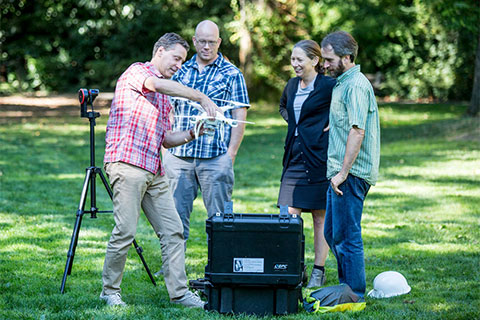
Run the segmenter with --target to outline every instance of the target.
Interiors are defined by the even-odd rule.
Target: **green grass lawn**
[[[370,192],[365,203],[363,222],[367,284],[367,291],[371,289],[374,277],[382,271],[395,270],[405,275],[413,291],[408,295],[382,300],[367,299],[367,307],[363,312],[320,315],[326,319],[480,319],[480,142],[479,119],[467,119],[460,117],[466,107],[461,105],[414,105],[389,104],[380,106],[382,133],[382,150],[379,182]],[[113,224],[112,214],[99,214],[96,220],[84,217],[72,272],[67,281],[65,294],[60,294],[60,286],[86,168],[89,164],[88,120],[73,115],[59,118],[37,117],[3,122],[0,126],[0,319],[217,319],[230,318],[215,313],[193,310],[170,304],[163,280],[158,279],[159,287],[153,287],[135,251],[130,249],[122,285],[122,294],[129,307],[122,309],[106,307],[99,299],[104,254]],[[236,182],[233,199],[235,212],[277,213],[276,204],[286,126],[273,105],[258,103],[249,112],[249,120],[255,121],[256,125],[248,125],[243,143],[235,164]],[[207,258],[205,223],[206,214],[201,200],[197,199],[194,206],[186,269],[190,279],[202,278]],[[160,245],[143,215],[140,220],[136,239],[143,248],[146,261],[154,273],[161,267]],[[107,111],[97,120],[97,165],[101,167]],[[313,235],[311,218],[305,213],[306,260],[310,268],[313,262]],[[327,285],[337,285],[335,258],[330,254],[327,260]],[[110,210],[112,205],[99,182],[97,205],[102,210]],[[300,308],[300,313],[283,317],[287,319],[315,319],[321,316],[309,314]]]

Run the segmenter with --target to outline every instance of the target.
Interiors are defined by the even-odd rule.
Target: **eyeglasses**
[[[217,45],[218,41],[219,40],[215,41],[200,40],[196,40],[197,44],[198,44],[203,47],[207,45],[208,43],[209,47],[213,47],[213,46]]]

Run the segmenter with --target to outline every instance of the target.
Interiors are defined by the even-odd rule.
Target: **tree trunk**
[[[251,86],[251,81],[253,74],[252,49],[253,46],[252,43],[250,32],[247,25],[247,16],[248,12],[245,4],[245,0],[239,0],[240,7],[241,25],[239,48],[239,58],[240,68],[244,74],[245,80],[248,86]]]
[[[476,54],[474,74],[474,80],[470,105],[466,113],[470,116],[478,116],[480,108],[480,31],[479,33]]]

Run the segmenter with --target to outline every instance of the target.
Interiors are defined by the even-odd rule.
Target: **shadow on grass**
[[[383,179],[388,180],[408,181],[412,183],[429,182],[433,183],[437,185],[444,185],[446,186],[455,184],[459,184],[471,189],[479,187],[480,181],[473,176],[471,178],[463,177],[434,177],[434,178],[426,176],[416,174],[404,175],[400,175],[393,173],[383,173]],[[441,159],[437,159],[436,161],[441,162]]]
[[[468,130],[475,124],[459,118],[430,120],[424,123],[396,125],[391,123],[383,129],[382,164],[385,179],[400,182],[398,193],[393,186],[392,194],[371,192],[367,199],[364,234],[367,271],[367,289],[371,289],[372,279],[381,271],[396,270],[404,274],[412,287],[411,295],[385,300],[368,300],[368,309],[354,317],[412,319],[416,318],[469,319],[478,318],[479,285],[478,218],[479,199],[472,191],[479,187],[476,177],[438,175],[434,177],[420,174],[421,168],[406,176],[392,171],[403,166],[419,167],[439,164],[457,157],[456,152],[474,154],[480,148],[476,141],[452,139],[452,130],[461,133],[464,125]],[[98,299],[105,248],[113,225],[112,214],[103,214],[93,222],[87,213],[84,217],[72,274],[67,281],[67,295],[59,295],[59,289],[86,168],[89,164],[88,121],[81,121],[75,117],[75,122],[70,118],[35,118],[26,124],[0,125],[1,217],[0,227],[7,240],[2,239],[0,292],[0,309],[8,310],[13,318],[66,318],[75,318],[88,312],[88,318],[114,318],[115,314],[102,309],[103,305]],[[258,125],[251,129],[254,134],[246,135],[235,164],[236,182],[234,197],[240,201],[268,206],[274,212],[282,166],[283,146],[286,127]],[[161,290],[153,289],[134,250],[130,250],[123,284],[126,300],[135,306],[126,313],[132,318],[144,313],[145,318],[155,315],[166,318],[165,314],[185,317],[185,310],[176,311],[169,305],[162,278],[158,280]],[[190,274],[203,275],[206,259],[205,212],[201,203],[201,209],[193,213],[192,232],[187,253],[187,268]],[[154,273],[160,266],[160,244],[142,214],[137,234],[139,243],[145,250],[144,257]],[[413,195],[407,182],[414,186],[427,182],[437,190],[455,184],[466,188],[469,194],[441,192],[437,195],[417,193]],[[98,125],[97,142],[97,165],[101,166],[103,156],[105,117]],[[112,205],[101,185],[97,184],[98,207],[108,211]],[[406,106],[404,112],[456,112],[456,110],[434,110],[429,106]],[[327,285],[337,284],[334,258],[327,260],[328,276]],[[59,121],[66,121],[74,126],[55,127]],[[258,116],[264,119],[272,117],[267,111]],[[403,112],[400,107],[391,106],[397,114]],[[196,318],[215,318],[210,313]],[[308,228],[308,241],[313,241],[313,236]],[[313,244],[307,250],[312,257]],[[152,310],[144,312],[142,305]],[[307,317],[304,311],[299,317]]]
[[[388,314],[406,319],[411,318],[419,319],[432,317],[444,319],[473,319],[479,316],[478,306],[480,287],[479,283],[480,279],[478,271],[478,254],[473,252],[436,253],[430,250],[424,251],[403,249],[393,255],[390,251],[383,253],[371,254],[365,257],[368,268],[367,277],[367,291],[371,288],[372,281],[378,273],[389,270],[395,270],[401,272],[406,278],[412,289],[409,294],[388,299],[367,299],[367,307],[372,313]],[[395,307],[400,308],[405,314],[399,315],[400,310]]]
[[[452,118],[442,119],[426,120],[422,122],[412,124],[404,123],[396,125],[389,123],[385,124],[381,122],[381,132],[382,142],[387,143],[408,140],[424,139],[426,138],[454,140],[456,136],[460,136],[462,133],[470,131],[473,134],[478,127],[480,120],[477,118],[453,117]],[[473,141],[472,142],[478,147],[480,140],[477,131],[477,134],[470,137]]]
[[[36,102],[35,105],[7,103],[0,104],[0,124],[7,124],[31,122],[40,119],[59,119],[63,122],[69,121],[69,119],[80,118],[80,104],[60,104],[53,102],[49,105],[48,102]],[[97,99],[94,104],[94,110],[103,114],[108,115],[111,101],[103,99]],[[75,97],[74,101],[79,101]]]
[[[387,194],[377,193],[370,192],[367,196],[368,206],[376,212],[388,212],[393,210],[397,212],[403,212],[408,211],[413,209],[417,211],[421,211],[426,208],[429,208],[437,204],[438,202],[432,198],[427,196],[418,195],[414,196],[407,194],[399,194],[391,195]]]

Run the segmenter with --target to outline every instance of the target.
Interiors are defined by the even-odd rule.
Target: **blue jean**
[[[337,263],[339,282],[348,284],[355,293],[363,298],[365,293],[366,287],[364,255],[363,244],[361,233],[361,220],[363,208],[363,203],[369,190],[370,186],[365,180],[349,174],[347,178],[338,188],[343,192],[342,196],[337,195],[330,185],[327,191],[327,198],[324,234],[327,243],[337,259]]]

